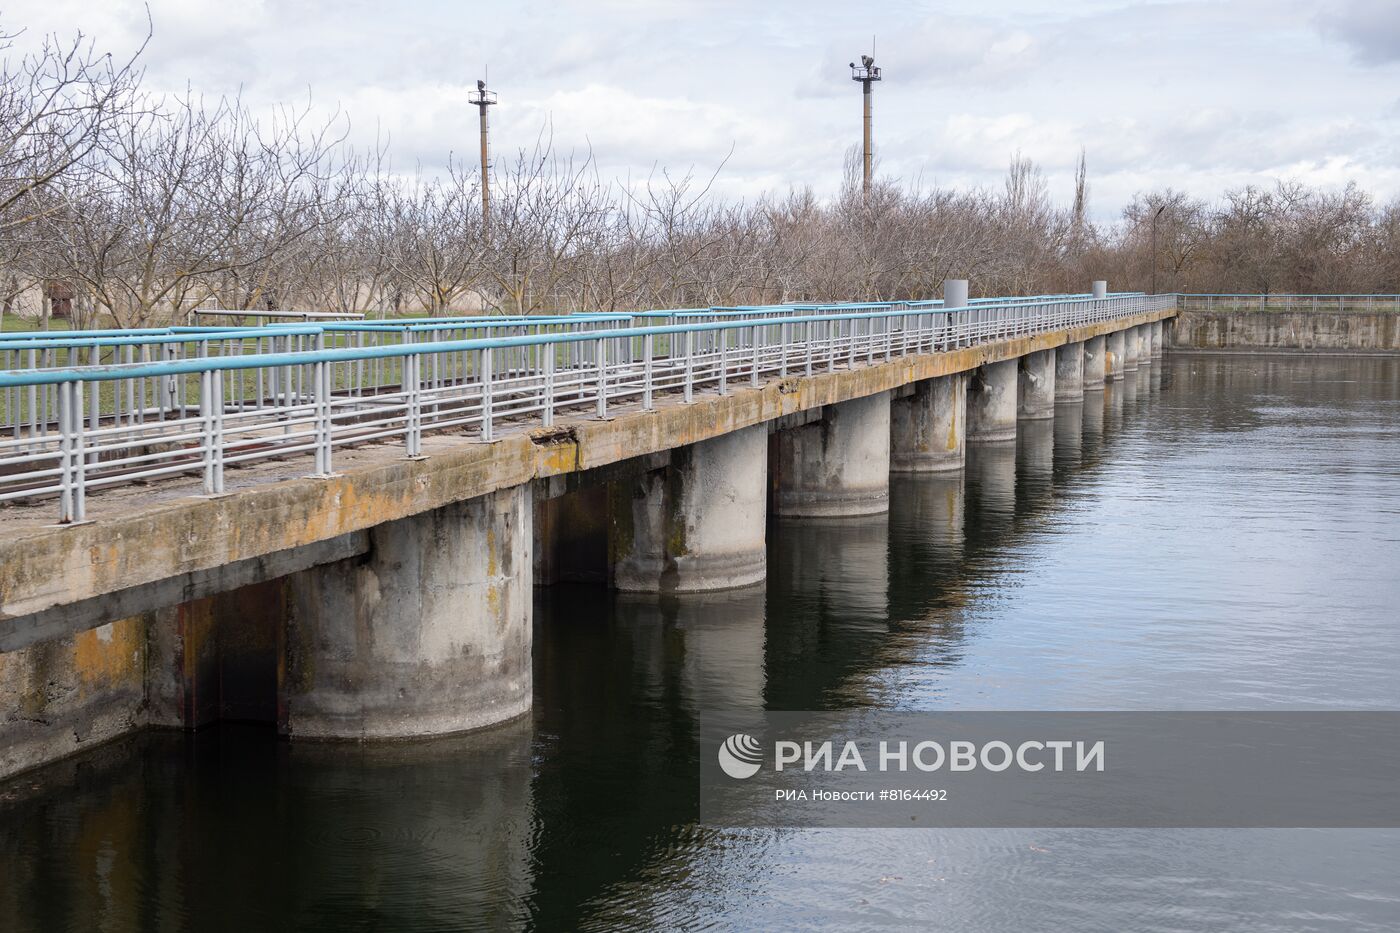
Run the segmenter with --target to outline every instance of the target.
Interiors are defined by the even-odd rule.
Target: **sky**
[[[1383,201],[1400,196],[1400,0],[1240,0],[1137,2],[832,2],[652,0],[469,3],[421,0],[149,0],[154,33],[144,57],[148,87],[162,92],[239,93],[255,107],[304,101],[349,115],[351,140],[368,145],[386,138],[397,170],[437,170],[451,153],[476,159],[477,113],[466,98],[486,69],[501,102],[491,112],[496,157],[530,146],[546,131],[559,151],[591,155],[602,177],[640,179],[657,170],[708,177],[720,167],[715,192],[745,198],[807,185],[826,198],[839,188],[845,151],[860,142],[861,95],[847,64],[872,48],[885,77],[875,90],[875,138],[879,172],[925,186],[1000,187],[1010,157],[1018,151],[1042,166],[1054,199],[1069,203],[1075,159],[1086,152],[1094,218],[1112,221],[1136,193],[1172,186],[1213,202],[1230,188],[1284,178],[1335,188],[1353,181]],[[116,54],[134,47],[147,32],[146,4],[130,0],[12,0],[0,13],[5,31],[26,27],[20,46],[46,32],[82,31]]]

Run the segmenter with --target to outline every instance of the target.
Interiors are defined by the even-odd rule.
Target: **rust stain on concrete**
[[[124,681],[140,682],[144,672],[143,656],[145,629],[141,617],[115,621],[101,627],[78,633],[74,638],[73,651],[74,669],[84,686],[105,686]]]

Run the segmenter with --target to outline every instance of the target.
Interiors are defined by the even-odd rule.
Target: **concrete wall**
[[[1168,346],[1177,349],[1213,350],[1296,350],[1350,352],[1400,352],[1400,314],[1383,312],[1365,313],[1210,311],[1184,311],[1168,329]]]
[[[144,723],[147,619],[138,616],[0,655],[0,779],[25,769],[92,747],[140,726]]]

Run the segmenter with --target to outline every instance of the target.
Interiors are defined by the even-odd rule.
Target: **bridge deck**
[[[0,622],[129,588],[305,546],[536,479],[598,467],[636,456],[664,451],[807,410],[865,396],[1173,316],[1174,308],[1142,311],[1119,318],[935,353],[916,353],[834,371],[769,378],[759,388],[735,386],[726,394],[698,390],[688,405],[681,394],[656,397],[653,410],[641,411],[638,401],[611,407],[606,418],[582,418],[548,428],[503,422],[490,443],[454,433],[424,434],[420,459],[406,459],[402,444],[382,443],[337,450],[334,475],[308,478],[308,458],[269,461],[227,472],[225,494],[206,498],[198,478],[184,477],[106,491],[93,499],[95,521],[55,526],[52,501],[0,508]]]

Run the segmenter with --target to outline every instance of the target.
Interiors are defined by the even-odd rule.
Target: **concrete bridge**
[[[524,319],[453,319],[406,326],[366,323],[24,337],[0,346],[15,368],[0,375],[9,430],[0,447],[0,777],[144,726],[195,728],[222,718],[266,720],[292,738],[391,739],[470,730],[521,716],[531,706],[531,586],[586,579],[638,593],[685,593],[756,585],[765,578],[767,516],[826,522],[886,510],[890,474],[959,471],[967,444],[1014,444],[1019,421],[1054,418],[1056,401],[1075,401],[1160,355],[1174,296],[1109,295],[1103,282],[1087,295],[968,302],[966,282],[949,281],[944,301],[722,309]]]

